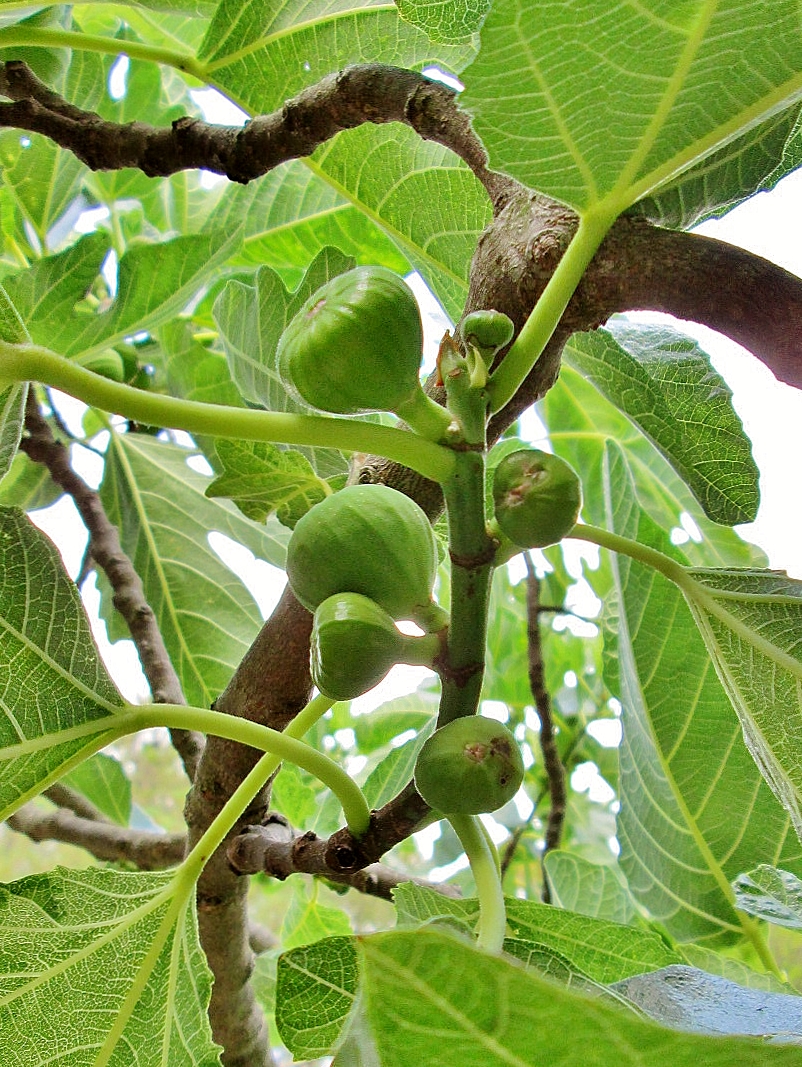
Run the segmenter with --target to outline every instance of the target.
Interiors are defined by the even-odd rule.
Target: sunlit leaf
[[[728,525],[754,521],[759,501],[758,470],[751,453],[751,445],[732,406],[732,393],[695,341],[667,327],[637,326],[613,319],[606,330],[574,335],[566,349],[565,360],[588,378],[616,407],[632,420],[685,480],[710,519]]]
[[[57,1029],[59,1058],[78,1067],[129,1062],[132,1048],[141,1067],[212,1067],[220,1062],[206,1015],[212,979],[198,942],[195,915],[189,899],[176,899],[171,886],[172,874],[148,874],[91,869],[84,871],[55,870],[47,874],[31,876],[0,889],[0,1035],[8,1066],[44,1064],[52,1053],[49,1035]]]
[[[298,1061],[325,1055],[335,1047],[352,1008],[358,982],[357,954],[353,938],[340,936],[327,938],[285,952],[279,957],[277,975],[276,1004],[276,1022],[282,1039]],[[316,1006],[313,1014],[309,1009],[310,1002]]]
[[[518,900],[508,897],[506,901],[508,936],[553,950],[580,972],[594,981],[608,983],[620,980],[626,976],[656,969],[682,960],[656,933],[563,910],[531,900]],[[424,888],[407,883],[395,888],[394,899],[399,911],[399,921],[423,923],[436,919],[451,916],[473,925],[478,917],[478,901],[474,899],[454,899]]]
[[[568,5],[534,5],[525,0],[496,0],[482,28],[480,55],[463,76],[467,86],[464,101],[495,165],[528,185],[584,211],[602,203],[619,212],[754,125],[791,104],[802,95],[802,43],[795,0],[776,0],[771,6],[771,33],[766,32],[765,12],[748,0],[686,0],[670,4],[660,0],[628,5],[597,0]]]
[[[38,793],[99,746],[99,739],[113,731],[113,718],[123,703],[100,661],[76,588],[64,570],[59,554],[51,542],[16,509],[0,508],[0,751],[0,810],[4,818],[24,801]]]
[[[211,498],[224,497],[232,500],[248,518],[261,523],[274,512],[284,525],[293,528],[298,519],[330,492],[329,487],[314,471],[306,457],[296,450],[283,450],[266,442],[249,442],[217,440],[216,452],[223,470],[206,489],[206,495]]]
[[[432,41],[452,43],[464,40],[471,37],[480,27],[491,5],[491,0],[395,0],[399,13],[403,19],[424,30]]]
[[[611,688],[619,692],[623,707],[618,835],[621,846],[620,862],[633,896],[678,939],[715,942],[716,938],[745,936],[728,882],[756,862],[779,863],[800,870],[802,851],[785,814],[766,786],[743,743],[741,726],[727,698],[680,591],[661,574],[620,554],[612,558],[618,593],[617,615],[611,618],[605,669]],[[679,552],[638,507],[627,466],[618,447],[611,444],[604,482],[610,528],[682,559]]]
[[[469,45],[433,45],[424,32],[400,20],[393,6],[373,0],[325,0],[315,7],[289,0],[267,6],[260,0],[221,0],[199,53],[208,75],[242,107],[255,114],[271,111],[305,87],[331,72],[355,63],[376,62],[416,69],[436,61],[453,70],[461,69],[473,53]]]
[[[274,522],[266,527],[247,520],[231,503],[209,500],[204,494],[210,478],[191,469],[187,450],[137,434],[114,435],[107,458],[101,493],[109,517],[119,528],[123,546],[143,580],[147,601],[153,609],[189,702],[200,707],[208,706],[222,690],[256,634],[262,620],[252,594],[216,553],[209,542],[209,532],[219,532],[250,549],[258,558],[282,566],[288,532]],[[104,612],[110,615],[113,610],[104,584]]]
[[[626,924],[632,921],[634,914],[633,902],[623,882],[614,867],[593,864],[581,857],[562,850],[551,850],[545,857],[544,864],[551,893],[552,903],[566,910],[575,911],[588,916]]]

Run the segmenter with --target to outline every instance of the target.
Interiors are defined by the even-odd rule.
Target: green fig
[[[309,298],[284,331],[278,346],[278,365],[281,378],[297,396],[312,407],[333,413],[350,414],[371,411],[395,411],[418,389],[423,339],[420,313],[413,293],[403,279],[383,267],[363,266],[333,278]]]
[[[359,484],[349,486],[326,498],[303,515],[296,525],[288,545],[286,569],[289,583],[298,600],[311,611],[336,592],[358,592],[376,602],[395,620],[412,619],[426,630],[441,628],[445,621],[442,611],[433,601],[432,595],[438,562],[435,537],[425,513],[415,502],[395,489],[379,484]]]
[[[493,497],[496,523],[503,535],[520,548],[544,547],[559,541],[571,531],[577,521],[581,505],[581,486],[578,476],[571,466],[559,457],[536,449],[524,449],[505,456],[495,469],[493,477]]]
[[[498,350],[508,344],[512,339],[514,332],[514,322],[504,313],[493,310],[480,310],[469,313],[463,320],[460,326],[460,332],[466,343],[474,346],[480,350],[484,358],[492,357]]]
[[[513,798],[523,781],[524,767],[520,749],[510,729],[494,720],[474,715],[456,719],[437,730],[424,744],[418,756],[415,771],[415,787],[430,807],[445,814],[476,814],[495,811]]]
[[[433,635],[418,637],[402,634],[388,613],[372,600],[358,593],[344,592],[333,595],[322,602],[315,612],[311,642],[311,672],[314,683],[323,694],[337,700],[351,700],[368,691],[378,684],[396,663],[411,663],[430,666],[439,650],[439,640]]]

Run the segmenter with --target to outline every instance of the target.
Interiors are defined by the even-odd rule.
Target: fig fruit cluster
[[[320,690],[334,699],[351,699],[371,689],[396,662],[431,664],[439,648],[437,636],[410,637],[402,634],[394,624],[400,620],[414,620],[425,632],[441,629],[445,616],[432,597],[438,561],[435,537],[428,519],[420,507],[399,491],[378,483],[348,486],[314,506],[297,522],[288,545],[287,570],[288,582],[299,601],[314,614],[311,663],[313,680]]]
[[[418,756],[415,771],[416,789],[431,808],[444,814],[477,814],[495,811],[513,798],[520,787],[524,776],[524,766],[519,746],[510,730],[499,722],[475,714],[451,721],[439,729],[425,742]]]

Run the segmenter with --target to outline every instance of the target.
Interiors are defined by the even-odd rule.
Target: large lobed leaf
[[[114,737],[114,713],[122,709],[123,702],[100,661],[76,588],[65,572],[55,546],[16,509],[0,508],[0,813],[4,819],[23,802],[38,793],[102,744],[103,737]]]
[[[679,589],[654,570],[619,554],[613,559],[618,599],[617,618],[611,619],[606,670],[611,688],[619,690],[623,706],[620,789],[621,809],[618,824],[622,866],[634,897],[679,940],[730,938],[747,932],[736,912],[729,882],[741,871],[760,861],[802,870],[802,849],[792,833],[787,815],[772,796],[743,743],[741,726],[719,681],[710,658]],[[619,448],[610,444],[604,479],[609,528],[679,557],[679,553],[637,505],[628,466]]]
[[[288,533],[275,523],[259,526],[243,516],[232,504],[210,500],[205,494],[210,478],[189,468],[189,451],[142,435],[114,433],[107,456],[101,494],[109,519],[119,527],[122,544],[142,579],[148,604],[153,608],[170,655],[181,680],[188,702],[201,707],[208,706],[221,692],[258,631],[261,619],[256,603],[243,582],[222,562],[209,543],[209,532],[218,531],[250,549],[257,557],[281,567]],[[114,613],[108,586],[101,582],[104,612],[108,618]]]
[[[211,977],[198,941],[195,912],[186,899],[177,901],[171,886],[172,874],[149,874],[91,869],[82,872],[57,869],[47,874],[29,877],[0,888],[0,1039],[5,1067],[41,1067],[52,1062],[56,1046],[58,1059],[75,1067],[95,1067],[100,1063],[118,1067],[135,1062],[138,1067],[212,1067],[220,1062],[206,1014],[211,990]]]
[[[481,32],[481,52],[465,74],[467,88],[464,101],[489,152],[491,163],[528,185],[584,211],[603,203],[616,213],[670,181],[707,154],[798,101],[802,92],[802,41],[796,0],[775,0],[768,9],[749,0],[649,0],[634,5],[601,0],[533,4],[526,0],[495,0]]]

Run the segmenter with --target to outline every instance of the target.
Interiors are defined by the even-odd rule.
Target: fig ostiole
[[[415,296],[404,280],[384,267],[363,265],[329,280],[308,299],[287,326],[277,346],[278,373],[291,393],[313,408],[337,414],[355,414],[377,411],[397,412],[414,430],[435,440],[442,436],[450,420],[446,412],[423,392],[419,377],[423,345],[422,323]]]
[[[536,449],[524,449],[505,455],[493,472],[494,521],[490,525],[490,533],[499,535],[502,557],[507,558],[526,548],[541,548],[558,542],[572,530],[577,521],[582,502],[581,485],[577,474],[569,464],[556,455]]]
[[[497,810],[514,797],[522,783],[524,775],[523,761],[519,746],[510,730],[499,722],[475,714],[453,720],[437,730],[424,744],[418,756],[414,777],[417,790],[430,807],[445,814],[473,815]]]
[[[297,599],[313,613],[325,599],[337,593],[358,592],[376,602],[395,620],[413,620],[427,632],[442,629],[448,618],[432,597],[438,561],[435,537],[428,519],[420,507],[401,492],[381,484],[357,484],[345,488],[327,497],[303,515],[296,525],[288,545],[286,569],[289,583]]]
[[[344,592],[332,596],[323,601],[315,612],[311,641],[311,672],[314,683],[324,695],[336,700],[351,700],[367,692],[380,682],[396,663],[431,666],[440,651],[439,640],[435,635],[412,636],[401,632],[387,612],[372,600],[358,593]]]

